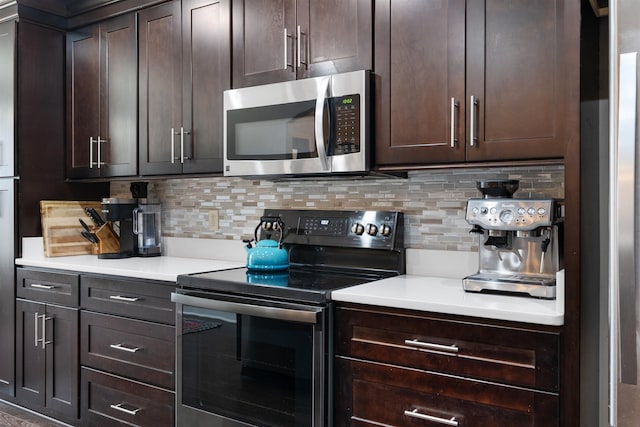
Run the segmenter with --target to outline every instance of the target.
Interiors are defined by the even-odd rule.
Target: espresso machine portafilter
[[[463,287],[465,291],[476,292],[511,293],[554,300],[556,296],[556,273],[563,268],[562,246],[563,240],[563,204],[561,200],[549,198],[526,199],[512,197],[520,184],[515,180],[478,181],[477,187],[483,194],[483,198],[472,198],[467,201],[466,221],[473,226],[471,232],[479,235],[479,272],[463,279]]]

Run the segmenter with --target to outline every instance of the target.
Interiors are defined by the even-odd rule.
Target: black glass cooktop
[[[251,271],[246,268],[233,269],[178,276],[178,287],[203,290],[239,295],[271,298],[280,300],[315,303],[324,303],[331,300],[331,291],[376,280],[394,275],[393,273],[381,272],[365,273],[348,271],[328,270],[313,268],[292,268],[282,271],[273,271],[259,272]]]

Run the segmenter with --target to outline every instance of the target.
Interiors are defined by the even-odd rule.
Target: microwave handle
[[[325,147],[325,139],[323,125],[323,120],[325,104],[327,103],[327,97],[329,89],[330,77],[320,78],[319,89],[319,95],[316,100],[315,117],[315,135],[316,147],[323,171],[329,171],[328,160]]]

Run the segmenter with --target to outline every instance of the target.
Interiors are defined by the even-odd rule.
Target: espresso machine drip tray
[[[556,281],[554,276],[543,276],[512,274],[479,273],[463,278],[463,287],[465,291],[474,292],[509,293],[528,295],[534,297],[548,299],[554,299],[556,296]]]

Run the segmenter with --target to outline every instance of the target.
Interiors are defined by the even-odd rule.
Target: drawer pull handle
[[[111,344],[110,347],[111,348],[118,350],[127,352],[134,353],[142,349],[142,347],[138,347],[132,348],[123,346],[123,345],[119,343],[117,344]]]
[[[45,285],[37,283],[34,283],[30,284],[30,287],[34,288],[51,290],[56,288],[56,286],[50,285]]]
[[[135,416],[141,409],[142,408],[138,408],[133,410],[127,409],[123,407],[123,403],[118,403],[120,404],[110,405],[110,408],[125,413],[129,415]]]
[[[140,298],[136,297],[127,297],[119,295],[112,295],[111,294],[110,299],[121,301],[131,302],[135,302],[140,300]]]
[[[413,411],[404,410],[404,415],[411,417],[429,421],[436,423],[452,426],[458,426],[458,421],[455,420],[455,416],[450,419],[447,419],[433,416],[424,414],[418,412],[418,409],[414,409]]]
[[[444,345],[432,343],[422,342],[416,339],[411,340],[405,340],[405,344],[408,345],[421,348],[433,350],[443,351],[447,352],[458,353],[459,349],[457,345]]]

